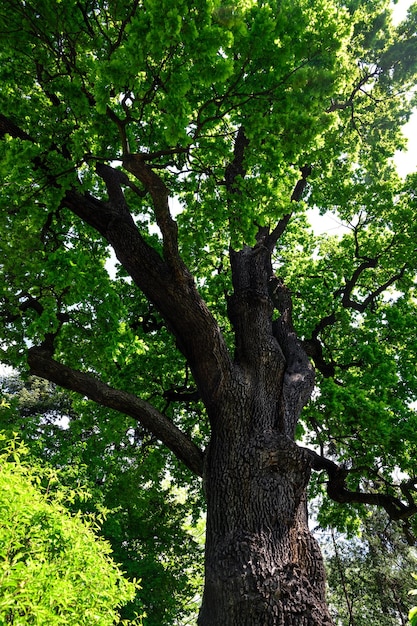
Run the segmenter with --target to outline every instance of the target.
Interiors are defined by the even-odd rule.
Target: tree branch
[[[73,189],[67,191],[60,206],[69,210],[101,234],[113,248],[118,259],[135,283],[156,307],[166,321],[168,328],[176,338],[178,346],[188,361],[203,400],[210,407],[216,402],[223,381],[231,374],[232,365],[229,353],[220,329],[198,292],[192,277],[179,255],[177,241],[177,224],[170,216],[168,204],[168,190],[163,181],[146,162],[152,157],[159,156],[159,153],[139,155],[127,155],[127,161],[154,201],[156,218],[164,238],[164,260],[153,247],[146,243],[136,225],[125,200],[122,185],[129,183],[136,193],[142,194],[121,171],[99,163],[98,170],[106,184],[110,202],[104,202],[87,193],[81,193]],[[0,114],[0,137],[9,134],[13,137],[35,141],[8,118]],[[48,175],[47,167],[41,163],[44,173]]]
[[[148,403],[127,392],[115,389],[103,383],[91,375],[75,370],[60,363],[53,359],[47,351],[38,347],[31,347],[28,353],[28,361],[31,371],[35,375],[49,380],[60,386],[81,394],[101,405],[130,416],[153,434],[165,445],[193,472],[199,476],[203,475],[203,452],[179,429],[165,416]]]
[[[335,501],[341,503],[350,503],[367,504],[375,506],[382,506],[393,520],[405,520],[417,513],[417,504],[411,496],[407,482],[405,487],[408,504],[404,504],[399,498],[388,494],[376,493],[368,493],[357,491],[351,491],[346,488],[346,479],[349,474],[349,470],[307,448],[303,448],[310,456],[312,460],[312,469],[318,471],[325,470],[328,475],[327,492],[330,498]]]
[[[28,140],[34,142],[33,138],[19,127],[11,120],[2,114],[0,112],[0,140],[7,134],[11,137],[15,138],[19,138],[24,140]]]
[[[163,180],[147,163],[149,156],[140,154],[129,154],[124,157],[123,163],[124,167],[136,177],[142,183],[152,199],[156,220],[161,232],[163,240],[163,247],[164,257],[176,274],[176,279],[182,279],[185,274],[188,274],[180,257],[178,247],[178,229],[176,221],[172,219],[169,208],[169,191]]]
[[[292,216],[292,211],[281,218],[274,230],[265,238],[264,244],[272,254],[272,252],[277,242],[284,232]],[[312,170],[311,166],[304,166],[300,169],[302,177],[297,181],[291,196],[291,202],[299,202],[302,198],[305,189],[307,185],[307,179]]]
[[[167,327],[176,339],[178,347],[188,361],[202,398],[210,407],[217,398],[223,383],[231,373],[232,365],[229,353],[220,329],[217,323],[197,290],[194,280],[179,256],[176,271],[160,256],[156,250],[145,242],[132,217],[117,186],[113,191],[110,186],[118,181],[109,180],[110,190],[109,194],[113,194],[114,203],[105,203],[87,194],[83,195],[75,191],[67,192],[62,204],[69,209],[104,236],[113,248],[118,259],[135,283],[154,305],[166,322]]]
[[[347,280],[345,286],[336,292],[334,296],[342,295],[342,299],[341,303],[344,308],[350,308],[359,312],[363,313],[366,309],[377,297],[398,280],[402,278],[407,268],[407,263],[400,269],[398,273],[391,277],[376,289],[370,293],[368,295],[362,302],[357,302],[352,299],[351,295],[353,290],[356,286],[359,279],[363,272],[367,269],[373,269],[377,267],[379,261],[377,257],[364,260],[355,270],[352,275],[351,279]]]
[[[244,155],[246,147],[249,145],[249,141],[246,136],[242,125],[238,130],[234,145],[233,160],[227,165],[225,173],[225,183],[227,191],[231,194],[241,193],[240,191],[236,186],[236,179],[239,177],[244,178],[246,174],[246,170],[244,166]]]
[[[349,97],[346,101],[342,102],[338,102],[333,99],[331,105],[326,111],[326,113],[330,113],[339,110],[344,110],[348,108],[352,109],[352,114],[353,116],[354,101],[355,97],[358,92],[362,92],[366,95],[369,95],[363,88],[366,83],[371,79],[378,75],[378,71],[377,70],[373,72],[366,73],[363,77],[353,89]]]
[[[336,321],[336,316],[334,312],[329,315],[321,319],[316,325],[312,332],[310,339],[305,339],[302,343],[306,352],[314,361],[316,367],[325,378],[335,377],[335,364],[326,362],[323,356],[323,347],[322,342],[318,339],[318,335],[328,326],[334,324]]]
[[[134,193],[140,197],[145,197],[147,192],[138,188],[128,177],[124,172],[109,166],[103,163],[98,162],[96,165],[96,172],[104,180],[109,195],[109,199],[113,205],[122,209],[128,212],[128,208],[122,188],[123,187],[129,187]]]
[[[287,433],[290,437],[294,437],[294,431],[301,411],[311,395],[314,385],[315,376],[313,367],[303,347],[294,330],[292,320],[292,300],[290,291],[279,278],[271,277],[269,288],[270,296],[276,308],[281,314],[278,320],[273,323],[273,332],[278,341],[286,360],[282,397]]]
[[[354,271],[351,279],[347,280],[345,286],[335,292],[333,297],[342,296],[341,302],[343,307],[347,309],[352,309],[363,313],[367,307],[371,305],[377,297],[398,280],[402,278],[407,268],[407,263],[402,267],[397,274],[393,275],[377,288],[373,291],[361,302],[354,301],[351,296],[354,288],[363,272],[367,269],[375,268],[378,264],[378,258],[366,258]],[[320,333],[327,327],[334,324],[338,320],[334,311],[332,313],[324,317],[318,322],[313,330],[310,338],[304,339],[303,345],[307,353],[314,361],[316,368],[327,378],[335,376],[335,368],[346,369],[353,366],[360,366],[364,364],[361,360],[346,364],[339,364],[325,361],[323,355],[323,344],[318,338]]]
[[[110,120],[115,123],[118,130],[121,142],[122,148],[122,153],[127,155],[130,151],[129,144],[126,132],[126,127],[128,119],[121,120],[110,107],[108,104],[106,108],[106,113]]]

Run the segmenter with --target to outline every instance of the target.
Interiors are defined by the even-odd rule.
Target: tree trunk
[[[229,408],[233,414],[230,421],[237,428],[228,437],[221,434],[213,436],[207,455],[205,482],[207,501],[207,524],[204,598],[198,622],[200,626],[322,626],[332,624],[325,602],[325,582],[323,562],[319,547],[309,532],[306,505],[306,488],[310,473],[310,457],[292,441],[273,430],[266,430],[256,427],[263,422],[259,405],[249,419],[241,412],[251,410],[237,403]],[[240,427],[246,422],[249,428]]]
[[[207,520],[205,588],[198,626],[330,626],[332,622],[325,601],[325,577],[321,552],[308,527],[306,491],[311,469],[311,456],[295,444],[294,437],[295,427],[301,411],[311,394],[314,383],[314,371],[294,332],[291,319],[291,296],[282,283],[272,278],[268,251],[260,246],[231,254],[234,292],[229,301],[229,316],[234,326],[236,342],[234,374],[228,390],[223,393],[223,403],[211,417],[212,435],[205,462],[205,485],[207,500]],[[273,303],[281,316],[273,322]]]

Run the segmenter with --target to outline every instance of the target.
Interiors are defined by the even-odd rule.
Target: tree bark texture
[[[305,489],[309,474],[309,460],[295,444],[287,440],[282,440],[271,432],[259,433],[242,440],[239,434],[233,442],[225,438],[213,438],[208,455],[206,484],[207,500],[207,524],[204,598],[198,622],[199,626],[322,626],[332,624],[325,602],[325,581],[321,552],[308,528]]]
[[[198,622],[199,626],[324,626],[333,624],[325,602],[325,575],[320,549],[308,529],[306,494],[312,460],[308,452],[298,447],[294,440],[294,431],[301,409],[310,396],[314,382],[313,370],[292,328],[290,294],[280,282],[271,278],[268,252],[261,245],[232,254],[234,293],[229,302],[229,313],[234,325],[236,340],[235,369],[229,389],[223,396],[218,415],[212,419],[213,433],[206,457],[205,484],[207,499],[207,525],[205,587],[203,602]],[[273,301],[281,313],[274,323],[272,317]]]

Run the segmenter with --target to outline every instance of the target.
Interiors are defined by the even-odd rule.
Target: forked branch
[[[281,218],[276,226],[270,234],[266,238],[264,244],[272,254],[272,252],[277,242],[284,232],[292,216],[292,212],[290,212]],[[302,199],[307,183],[308,176],[311,174],[312,168],[306,165],[301,168],[301,177],[297,182],[293,190],[291,197],[291,202],[298,202]]]
[[[143,185],[146,190],[151,195],[156,221],[162,234],[163,242],[164,258],[175,272],[177,280],[185,273],[185,267],[180,257],[178,247],[178,229],[176,221],[172,219],[169,207],[169,191],[163,180],[153,169],[147,162],[147,155],[137,154],[131,154],[125,156],[123,163],[125,168],[135,176]]]
[[[383,507],[392,520],[406,520],[417,513],[417,503],[412,497],[410,483],[415,487],[415,481],[410,481],[399,488],[406,494],[407,505],[398,498],[392,495],[385,493],[370,493],[349,490],[346,485],[346,480],[349,474],[349,470],[324,457],[321,456],[311,449],[304,448],[312,458],[312,469],[318,471],[325,470],[328,475],[327,492],[330,498],[335,501],[341,503],[353,503],[374,505]]]

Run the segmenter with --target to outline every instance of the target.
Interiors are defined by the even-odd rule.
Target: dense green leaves
[[[25,385],[16,375],[3,378],[1,385],[0,430],[10,434],[17,430],[27,445],[26,463],[36,467],[40,462],[52,467],[59,467],[59,478],[64,494],[73,494],[66,502],[67,508],[75,513],[79,511],[102,520],[97,530],[111,545],[113,557],[130,580],[140,579],[140,586],[133,597],[120,610],[121,618],[133,619],[136,614],[147,613],[144,622],[148,626],[173,623],[183,615],[191,615],[195,610],[195,596],[201,593],[202,534],[200,514],[202,503],[198,487],[152,438],[130,419],[121,419],[117,414],[91,407],[84,401],[73,399],[42,379],[30,378]]]
[[[30,467],[22,457],[26,449],[15,440],[8,443],[2,435],[3,448],[1,455],[0,492],[1,525],[0,530],[0,614],[2,623],[43,625],[47,623],[53,625],[71,624],[75,626],[96,624],[102,626],[119,623],[119,609],[134,597],[136,585],[126,580],[112,559],[110,546],[95,534],[91,522],[79,515],[70,515],[64,504],[81,495],[74,489],[66,489],[59,484],[59,476],[38,466]]]
[[[400,130],[412,112],[415,72],[416,6],[411,8],[407,21],[394,28],[388,1],[294,0],[221,2],[217,0],[111,1],[7,0],[0,9],[0,150],[1,348],[4,361],[27,371],[27,347],[40,346],[58,361],[99,378],[111,386],[145,399],[203,448],[209,440],[207,418],[181,342],[173,339],[174,325],[163,318],[148,285],[146,263],[162,269],[153,276],[170,295],[182,263],[213,314],[232,354],[235,338],[228,307],[233,289],[229,251],[264,243],[267,233],[277,233],[272,269],[292,291],[295,330],[317,368],[316,389],[297,429],[304,442],[347,470],[347,488],[395,497],[408,504],[416,488],[416,270],[416,174],[401,180],[392,164],[395,151],[406,145]],[[136,527],[150,528],[142,513],[146,509],[169,528],[161,546],[160,569],[185,585],[175,559],[182,559],[188,569],[199,550],[180,519],[198,515],[200,502],[195,483],[189,486],[187,506],[172,495],[192,479],[132,418],[89,405],[80,398],[69,408],[70,428],[18,422],[32,440],[47,441],[47,454],[68,469],[75,460],[85,469],[87,484],[99,484],[100,504],[114,511],[120,498],[134,502],[131,515]],[[122,513],[109,532],[136,574],[152,551],[151,569],[157,561],[148,531],[136,538],[129,515]],[[357,528],[355,509],[330,502],[325,493],[327,478],[318,473],[312,480],[312,494],[322,497],[321,523]],[[140,246],[115,259],[108,248],[122,214],[139,235]],[[309,225],[310,212],[333,216],[343,226],[342,235],[317,235]],[[172,537],[185,547],[180,555],[167,547]],[[167,488],[158,492],[159,481],[168,480]],[[133,278],[129,255],[138,272]]]

